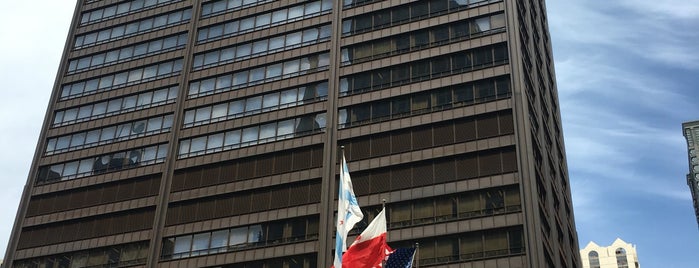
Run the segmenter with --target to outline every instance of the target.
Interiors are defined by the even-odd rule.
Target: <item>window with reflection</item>
[[[182,69],[182,59],[167,61],[143,67],[103,76],[83,81],[66,84],[61,87],[61,94],[58,100],[67,100],[101,92],[108,91],[136,84],[142,83],[175,75],[179,73]]]
[[[188,98],[193,98],[237,89],[278,80],[307,74],[318,71],[327,70],[329,63],[329,54],[326,53],[308,55],[303,57],[265,65],[250,69],[243,70],[239,70],[235,72],[190,82],[188,94]]]
[[[84,25],[110,19],[154,8],[163,5],[181,1],[183,0],[132,0],[96,9],[89,11],[83,12],[81,16],[80,25]]]
[[[325,113],[309,115],[278,121],[265,124],[236,129],[230,131],[192,138],[180,140],[178,158],[184,158],[206,154],[260,144],[313,134],[318,132],[325,128],[326,124]]]
[[[166,104],[174,102],[177,97],[178,86],[159,89],[138,94],[113,99],[105,101],[57,111],[54,114],[53,127],[61,126],[95,119],[118,114],[139,110]]]
[[[517,227],[505,228],[475,231],[447,236],[440,236],[414,241],[405,241],[389,242],[390,246],[394,248],[404,247],[403,248],[413,247],[416,243],[420,245],[415,258],[420,266],[444,265],[456,262],[460,262],[491,258],[521,255],[524,251],[521,242],[523,237],[522,226]]]
[[[288,33],[284,35],[274,37],[236,45],[194,55],[193,66],[193,70],[197,70],[212,67],[253,57],[259,56],[312,44],[330,39],[330,25],[325,25],[294,32]],[[267,69],[267,76],[279,76],[282,72],[282,64],[274,65]]]
[[[588,253],[589,264],[590,268],[600,268],[600,263],[599,256],[598,252],[593,250]]]
[[[403,5],[375,11],[352,17],[342,21],[342,29],[343,35],[355,34],[378,29],[389,27],[430,17],[442,15],[446,13],[456,12],[461,10],[501,1],[499,0],[460,0],[456,1],[448,0],[431,0],[429,1],[416,1]]]
[[[332,9],[332,5],[333,1],[329,0],[323,0],[319,1],[315,1],[290,7],[235,20],[230,21],[215,25],[204,27],[198,29],[197,43],[207,42],[241,34],[282,24],[313,17],[329,13]]]
[[[340,109],[338,114],[339,118],[339,127],[342,128],[390,120],[397,118],[401,118],[412,115],[436,111],[491,101],[498,99],[510,98],[511,94],[509,76],[501,76],[435,89],[429,91],[395,97],[369,103],[364,103]]]
[[[196,256],[241,250],[246,249],[292,243],[316,239],[319,231],[318,219],[317,215],[312,217],[301,217],[262,223],[233,228],[167,238],[164,238],[161,259],[165,260],[185,258]]]
[[[485,35],[504,31],[504,13],[497,14],[476,19],[469,19],[451,23],[447,25],[442,25],[376,40],[345,47],[341,49],[343,65],[347,65],[390,56],[435,46],[449,42],[453,42]],[[463,28],[467,29],[482,20],[486,20],[488,27],[481,28],[477,31],[462,31]],[[489,26],[493,23],[493,27]]]
[[[136,21],[123,24],[93,32],[79,35],[75,37],[73,48],[78,49],[108,42],[144,33],[187,22],[191,19],[191,9],[186,9],[184,10],[176,11],[169,13]]]
[[[37,185],[80,178],[110,172],[163,162],[167,154],[167,144],[162,144],[148,147],[139,148],[96,156],[67,162],[54,164],[49,166],[40,166],[36,181]]]
[[[466,219],[479,217],[517,212],[521,211],[519,189],[516,185],[512,185],[481,190],[465,192],[460,194],[415,200],[393,203],[387,205],[388,222],[387,222],[389,229],[401,228],[433,223],[451,221],[459,219]],[[358,223],[358,226],[367,226],[371,219],[367,218]],[[365,209],[370,215],[373,210],[380,210],[380,207],[370,207]],[[354,231],[358,233],[359,229]]]
[[[99,266],[122,267],[145,264],[148,252],[148,241],[117,245],[101,248],[66,253],[44,257],[34,258],[15,261],[12,267],[21,268],[48,267],[86,267],[91,266],[95,267]]]
[[[115,64],[148,56],[166,52],[182,48],[186,45],[187,39],[187,33],[175,35],[129,46],[111,50],[76,59],[70,60],[67,73],[70,74]]]
[[[224,13],[251,7],[273,1],[271,0],[216,0],[214,1],[210,1],[202,4],[201,17],[205,18]]]
[[[239,99],[228,102],[210,105],[185,111],[184,118],[184,127],[189,127],[212,123],[275,110],[301,105],[318,101],[327,98],[328,92],[328,82],[322,82],[307,85],[297,88],[287,89],[275,92],[270,92],[264,95],[248,97],[243,99]]]
[[[620,247],[615,250],[616,259],[617,265],[618,268],[628,268],[628,261],[626,251],[625,249]]]
[[[160,116],[143,119],[105,127],[82,132],[78,132],[63,136],[48,139],[45,151],[45,155],[50,155],[82,149],[142,137],[166,132],[171,129],[173,121],[173,114]]]
[[[350,75],[341,78],[340,83],[340,95],[356,94],[369,91],[432,79],[445,76],[501,65],[507,63],[507,47],[505,42],[497,44],[430,58],[426,59]],[[381,77],[376,75],[381,73]]]

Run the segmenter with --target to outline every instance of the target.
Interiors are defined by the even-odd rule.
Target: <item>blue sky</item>
[[[699,2],[667,0],[655,1],[621,0],[611,1],[589,0],[547,1],[550,28],[553,45],[558,87],[576,223],[581,247],[592,241],[604,246],[611,244],[616,237],[637,245],[641,267],[697,267],[695,257],[699,249],[699,234],[685,177],[688,169],[686,142],[682,135],[681,122],[699,120],[699,92],[696,87],[699,83],[699,54],[696,49],[699,42]]]
[[[699,250],[699,232],[685,178],[688,169],[686,143],[682,137],[681,122],[699,119],[699,92],[696,87],[699,83],[699,30],[699,1],[663,0],[648,1],[640,0],[576,0],[564,1],[548,0],[547,5],[554,55],[576,223],[581,247],[592,241],[604,246],[610,244],[617,236],[636,245],[642,267],[696,267],[696,254]],[[0,170],[0,253],[4,253],[12,226],[22,189],[26,180],[75,4],[75,0],[37,0],[33,1],[5,1],[0,12],[0,79],[5,97],[0,98],[0,149]],[[27,11],[39,5],[41,10]]]

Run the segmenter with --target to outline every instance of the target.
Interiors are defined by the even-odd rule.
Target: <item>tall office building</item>
[[[5,259],[10,267],[328,267],[332,264],[334,224],[340,146],[344,146],[359,203],[366,215],[358,230],[367,225],[386,198],[390,246],[404,247],[419,243],[419,267],[437,267],[462,263],[492,267],[580,267],[544,0],[363,0],[359,1],[307,0],[84,0],[78,1],[50,102]]]
[[[687,183],[691,193],[698,224],[699,222],[699,121],[692,121],[690,122],[686,122],[682,125],[685,139],[686,137],[688,152],[689,173],[687,175]]]

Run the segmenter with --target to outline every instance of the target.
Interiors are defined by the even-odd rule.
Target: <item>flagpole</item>
[[[419,244],[417,241],[415,244],[416,249],[415,252],[415,258],[413,258],[414,264],[415,264],[414,266],[415,268],[419,268]]]

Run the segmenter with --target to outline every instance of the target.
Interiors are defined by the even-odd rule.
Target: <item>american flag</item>
[[[387,268],[409,268],[413,267],[413,262],[416,250],[416,248],[398,248],[389,256],[385,266]]]

